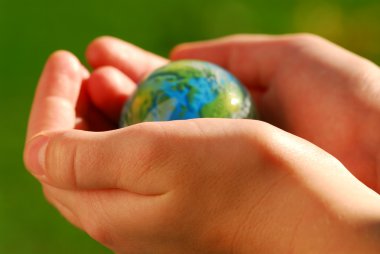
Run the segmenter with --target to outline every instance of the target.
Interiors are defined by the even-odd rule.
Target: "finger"
[[[159,128],[141,128],[136,125],[129,128],[125,128],[114,131],[97,133],[74,130],[62,132],[48,132],[34,138],[28,143],[25,154],[26,164],[31,171],[40,181],[53,186],[66,189],[123,189],[140,194],[154,195],[166,191],[169,185],[163,172],[161,179],[153,179],[152,174],[157,174],[169,153],[163,149],[163,139],[159,137]]]
[[[71,53],[63,51],[58,51],[51,56],[47,62],[39,82],[36,92],[29,121],[27,135],[27,140],[41,132],[74,128],[75,124],[75,107],[80,90],[83,77],[83,71],[82,66],[76,57],[71,54]]]
[[[85,80],[82,84],[81,91],[78,100],[76,108],[76,113],[77,113],[75,129],[81,130],[92,131],[105,131],[115,129],[119,126],[112,121],[102,112],[94,105],[90,97],[89,92],[89,80]]]
[[[76,106],[76,122],[75,129],[82,130],[90,130],[90,127],[87,120],[86,119],[87,114],[92,111],[90,106],[91,102],[88,94],[88,90],[87,88],[89,75],[82,83],[81,89],[78,98]]]
[[[282,47],[276,47],[282,43],[273,39],[278,37],[260,35],[256,36],[246,35],[239,36],[231,36],[219,39],[208,41],[189,43],[182,44],[174,48],[171,53],[171,60],[190,59],[198,59],[215,63],[231,71],[241,81],[252,89],[265,89],[267,84],[265,81],[276,69],[278,62],[283,59],[283,52]]]
[[[103,66],[112,66],[119,69],[123,72],[135,82],[138,83],[149,73],[168,62],[168,60],[123,41],[112,37],[104,36],[93,41],[89,46],[86,53],[87,59],[93,68],[97,68]]]
[[[76,130],[54,133],[46,133],[33,139],[26,148],[26,165],[39,180],[56,187],[67,189],[123,189],[134,193],[148,195],[156,195],[169,191],[173,182],[178,180],[172,175],[183,174],[174,170],[165,171],[171,167],[167,163],[174,164],[175,169],[182,164],[188,165],[186,160],[181,160],[180,155],[192,154],[195,159],[194,146],[190,146],[186,137],[193,137],[198,146],[210,144],[202,139],[203,135],[195,123],[184,121],[179,122],[151,123],[144,123],[113,131],[100,133],[86,132]],[[223,137],[226,133],[222,123],[230,124],[230,130],[236,130],[231,125],[235,125],[231,122],[203,119],[202,124],[212,130],[211,137]]]
[[[226,137],[233,137],[233,133],[240,129],[239,125],[234,121],[210,119],[199,119],[199,121],[186,121],[166,122],[144,123],[113,131],[100,133],[85,132],[76,130],[57,133],[46,133],[32,140],[28,146],[26,153],[26,163],[38,179],[50,185],[66,189],[123,189],[134,193],[148,195],[155,195],[168,192],[179,180],[177,176],[181,178],[184,172],[171,169],[189,167],[189,160],[201,160],[204,155],[201,151],[212,150],[217,153],[223,153],[215,148],[223,147],[224,142],[231,142]],[[209,137],[204,138],[206,129]],[[246,126],[243,121],[241,126]],[[226,130],[231,133],[227,135]]]
[[[335,71],[337,76],[342,74],[345,75],[357,76],[368,68],[373,68],[373,63],[369,64],[361,58],[315,35],[303,34],[296,35],[283,35],[279,36],[257,35],[237,35],[209,41],[182,44],[173,49],[171,56],[171,60],[186,59],[199,59],[213,62],[222,66],[229,70],[234,74],[247,86],[255,92],[266,91],[272,83],[283,84],[289,81],[289,76],[293,77],[296,72],[299,79],[313,78],[307,82],[312,82],[316,79],[320,79],[325,76],[319,74],[323,71]],[[353,72],[351,66],[358,66],[357,70]],[[301,76],[299,72],[304,73]]]
[[[88,91],[92,101],[96,107],[100,110],[110,119],[117,124],[119,122],[120,114],[122,107],[127,99],[129,98],[136,88],[136,84],[116,68],[107,66],[97,69],[93,72],[88,82]]]
[[[96,189],[122,189],[134,193],[145,195],[158,195],[169,191],[180,182],[186,173],[186,169],[192,165],[192,160],[196,163],[202,161],[204,168],[215,167],[213,160],[205,161],[204,156],[204,151],[212,151],[215,158],[222,157],[228,154],[225,143],[231,144],[242,141],[237,137],[243,137],[245,132],[250,132],[252,128],[256,129],[256,121],[213,119],[200,119],[196,120],[144,123],[113,131],[100,133],[85,132],[76,130],[57,133],[47,133],[32,140],[26,153],[29,161],[37,161],[37,164],[28,164],[38,179],[50,185],[65,189],[91,190]],[[190,168],[188,171],[195,174]],[[37,166],[37,170],[32,168]]]

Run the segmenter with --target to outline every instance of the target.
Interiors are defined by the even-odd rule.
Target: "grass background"
[[[84,61],[84,50],[90,41],[100,35],[111,35],[119,37],[166,57],[172,47],[181,42],[207,39],[235,33],[261,33],[274,34],[304,32],[316,33],[380,64],[380,2],[376,0],[286,0],[187,0],[164,0],[156,1],[140,0],[80,1],[76,0],[56,1],[47,0],[23,1],[0,0],[0,186],[0,253],[11,254],[37,253],[42,254],[50,253],[93,254],[110,252],[81,232],[70,225],[44,200],[38,183],[25,172],[22,160],[22,153],[26,124],[35,86],[44,63],[49,54],[58,49],[66,49],[72,51]]]

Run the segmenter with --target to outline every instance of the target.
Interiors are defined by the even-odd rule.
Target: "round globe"
[[[156,70],[140,83],[134,95],[126,102],[121,115],[120,126],[123,127],[141,122],[154,121],[164,121],[199,118],[256,118],[255,106],[248,92],[233,75],[217,65],[206,62],[190,60],[181,60],[172,62]]]

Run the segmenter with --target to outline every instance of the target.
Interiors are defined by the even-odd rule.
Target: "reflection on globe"
[[[255,106],[246,88],[240,84],[238,80],[228,72],[217,65],[206,62],[190,60],[183,60],[169,63],[169,64],[156,70],[140,83],[138,88],[133,96],[126,102],[121,115],[120,126],[123,127],[141,122],[154,121],[164,121],[199,118],[256,118]]]

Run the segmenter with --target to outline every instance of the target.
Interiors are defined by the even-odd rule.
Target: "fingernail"
[[[31,140],[28,145],[28,148],[26,156],[26,163],[28,168],[33,175],[38,176],[42,176],[44,175],[45,159],[46,150],[49,138],[49,137],[43,135],[39,135]]]

